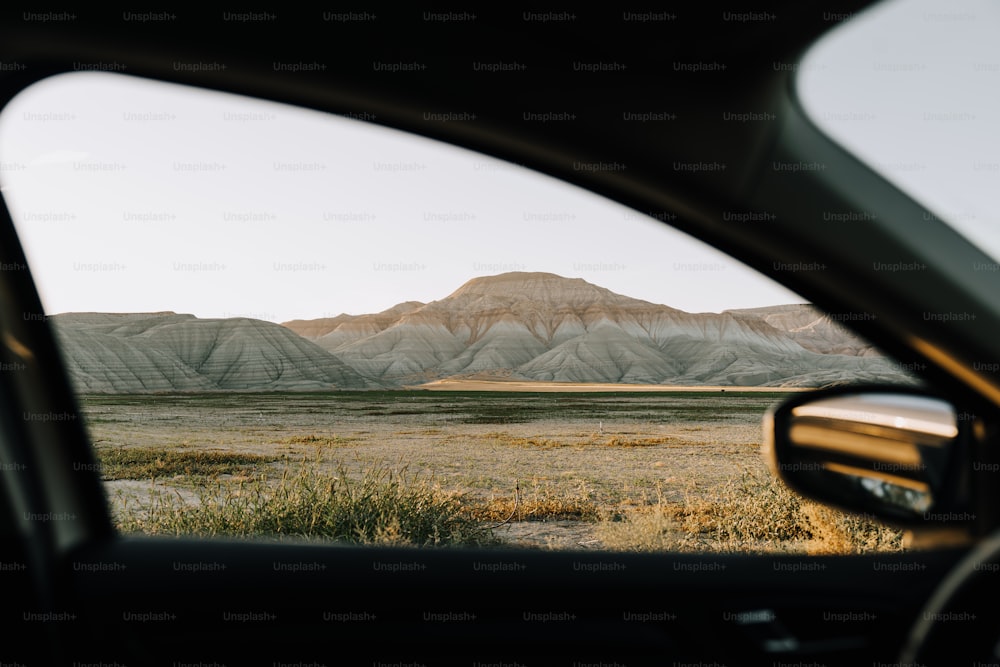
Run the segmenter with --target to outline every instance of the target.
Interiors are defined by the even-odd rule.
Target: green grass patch
[[[168,491],[153,491],[148,502],[126,502],[117,520],[119,530],[125,533],[183,536],[289,537],[318,538],[347,543],[410,546],[477,546],[497,543],[488,527],[469,517],[457,495],[446,493],[406,472],[383,468],[370,468],[359,478],[351,477],[342,466],[332,473],[302,465],[296,472],[289,471],[278,480],[270,483],[261,477],[239,484],[218,482],[199,488],[197,502],[188,502]]]
[[[292,436],[279,440],[277,444],[301,444],[323,446],[333,446],[354,443],[358,441],[358,438],[346,437],[337,435],[329,436],[323,436],[312,434],[300,435]]]
[[[725,392],[596,392],[592,393],[560,392],[438,392],[414,390],[396,390],[260,393],[197,393],[126,395],[81,394],[81,404],[88,419],[95,424],[144,420],[164,412],[186,414],[210,413],[231,415],[253,423],[260,420],[307,418],[312,415],[375,416],[389,418],[423,416],[454,424],[512,424],[554,419],[603,421],[607,424],[624,420],[637,420],[654,423],[674,423],[687,420],[704,421],[758,419],[765,409],[788,394],[779,392],[769,393],[741,392],[735,388]]]
[[[111,448],[99,447],[96,451],[103,479],[110,480],[159,478],[180,475],[213,477],[223,474],[243,474],[255,472],[264,464],[280,460],[281,457],[226,452],[178,450],[138,447]]]

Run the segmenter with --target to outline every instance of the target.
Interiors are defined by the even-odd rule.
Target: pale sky
[[[796,90],[807,112],[824,131],[903,190],[994,257],[1000,257],[1000,71],[1000,4],[991,0],[893,0],[878,5],[828,33],[802,60]]]
[[[698,312],[802,300],[703,244],[617,204],[547,176],[439,142],[358,121],[225,94],[194,90],[112,74],[72,73],[41,82],[15,100],[0,116],[0,147],[6,160],[25,166],[0,174],[47,312],[173,310],[208,317],[244,315],[275,321],[380,311],[402,301],[442,299],[472,277],[512,271],[545,271],[582,278],[623,294]]]
[[[112,74],[79,72],[44,80],[16,98],[0,115],[0,183],[21,237],[47,312],[172,310],[207,317],[249,316],[272,321],[377,312],[405,300],[429,301],[445,297],[470,278],[510,271],[547,271],[592,282],[623,294],[695,312],[802,302],[801,298],[704,244],[615,203],[543,175],[448,145],[358,121],[256,100]],[[892,47],[862,31],[860,39],[833,38],[802,64],[800,87],[818,121],[831,132],[855,132],[843,141],[863,142],[888,169],[921,147],[908,132],[947,154],[956,139],[930,139],[934,132],[956,133],[986,161],[1000,160],[1000,147],[974,138],[997,119],[1000,70],[972,63],[1000,63],[995,47],[979,48],[996,41],[998,9],[986,2],[949,4],[945,13],[923,0],[904,0],[883,13],[903,8],[917,32],[891,35],[901,43]],[[982,179],[1000,179],[1000,172],[973,169],[965,152],[966,173],[897,169],[903,179],[915,174],[946,194],[924,202],[943,215],[965,215],[983,234],[993,234],[995,213],[986,218]],[[919,62],[943,93],[915,76],[872,64]],[[939,46],[932,34],[944,30],[949,43]],[[930,10],[957,16],[928,20]],[[958,114],[923,118],[924,111]],[[837,33],[862,23],[858,18]]]

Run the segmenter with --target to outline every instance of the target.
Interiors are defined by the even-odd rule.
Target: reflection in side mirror
[[[793,489],[806,496],[849,511],[870,514],[882,520],[904,526],[953,525],[971,522],[966,474],[968,425],[959,420],[956,409],[948,401],[908,389],[839,388],[800,395],[769,411],[765,417],[765,455],[773,471]]]

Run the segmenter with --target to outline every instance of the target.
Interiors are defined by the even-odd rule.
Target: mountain
[[[426,304],[419,302],[411,301],[399,304],[379,313],[354,316],[344,314],[331,318],[323,318],[311,320],[295,320],[284,323],[286,327],[304,337],[312,340],[325,349],[332,350],[346,343],[356,341],[375,334],[394,324],[401,316]]]
[[[380,313],[287,322],[282,325],[248,318],[204,319],[177,313],[68,313],[50,317],[74,385],[83,392],[234,391],[283,391],[401,387],[449,377],[486,379],[647,384],[814,387],[853,381],[905,382],[910,379],[865,342],[807,303],[709,313],[692,313],[624,296],[580,279],[571,279],[548,273],[515,272],[472,279],[445,298],[428,303],[406,301]]]
[[[190,314],[161,313],[74,313],[55,315],[49,318],[61,347],[70,378],[78,391],[104,393],[132,393],[166,391],[192,391],[365,389],[373,385],[329,352],[278,324],[246,318],[200,319]]]
[[[841,354],[855,356],[880,356],[879,352],[869,343],[858,337],[842,326],[833,321],[831,317],[808,303],[723,311],[738,317],[761,319],[777,329],[784,332],[805,348],[823,354]]]
[[[411,385],[452,376],[548,381],[741,386],[753,385],[814,387],[851,380],[897,382],[910,380],[871,347],[807,304],[696,314],[624,296],[585,281],[546,273],[515,272],[472,279],[444,299],[425,304],[410,301],[378,314],[289,322],[284,325],[330,352],[363,376],[387,386]]]

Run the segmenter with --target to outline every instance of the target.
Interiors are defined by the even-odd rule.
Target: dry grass
[[[509,520],[501,533],[511,546],[600,547],[623,550],[842,553],[901,549],[899,532],[801,500],[769,476],[759,456],[760,413],[775,399],[767,395],[558,396],[554,395],[452,396],[439,392],[365,392],[352,394],[137,397],[90,397],[86,402],[93,441],[142,444],[119,449],[98,446],[119,524],[130,530],[176,534],[303,535],[323,539],[416,544],[479,544],[490,527]],[[302,461],[324,454],[332,457],[315,463],[305,480]],[[395,501],[404,506],[399,515],[384,508]],[[347,506],[355,520],[326,519],[345,515]],[[515,507],[514,486],[518,479],[522,488]],[[387,469],[381,461],[406,462]]]
[[[632,438],[621,436],[607,436],[609,437],[594,441],[593,444],[611,447],[648,447],[672,443],[673,438],[667,437],[656,437]]]
[[[598,535],[607,548],[634,551],[712,551],[754,553],[782,551],[804,552],[811,555],[864,553],[878,551],[898,551],[902,549],[902,532],[862,518],[850,515],[803,499],[767,473],[747,473],[724,484],[714,498],[690,497],[679,503],[659,502],[605,518],[598,529]]]
[[[518,447],[525,447],[541,449],[552,449],[573,446],[575,443],[559,440],[544,438],[523,438],[508,437],[495,439],[502,444]]]
[[[902,532],[864,518],[844,513],[817,503],[806,501],[803,505],[803,515],[810,531],[810,541],[807,547],[807,553],[815,555],[826,554],[846,554],[891,551],[899,551],[903,549]]]
[[[336,435],[332,436],[321,436],[312,434],[300,435],[290,436],[277,441],[277,444],[284,444],[297,445],[301,444],[323,446],[332,446],[352,443],[357,442],[357,438],[353,438]]]
[[[403,470],[371,468],[359,479],[353,479],[342,467],[332,474],[312,466],[301,466],[296,472],[288,471],[272,484],[262,475],[248,482],[237,483],[218,481],[200,487],[196,502],[186,502],[180,495],[161,490],[152,491],[147,502],[124,502],[117,521],[121,532],[183,536],[293,537],[322,539],[350,543],[408,546],[484,545],[496,542],[489,530],[467,516],[457,495],[447,493]]]
[[[567,447],[618,447],[622,448],[639,447],[649,447],[673,443],[673,438],[661,436],[655,437],[632,437],[628,435],[586,435],[571,439],[557,439],[542,437],[518,437],[506,432],[490,432],[478,437],[496,445],[542,449],[551,449]]]
[[[112,448],[99,447],[96,451],[103,478],[107,480],[163,478],[180,475],[213,477],[223,474],[245,474],[259,471],[264,464],[280,460],[281,457],[239,453],[138,447]]]
[[[331,472],[321,449],[313,460],[296,467],[289,465],[279,479],[271,481],[259,466],[278,457],[200,452],[135,449],[103,450],[115,479],[161,478],[175,474],[201,476],[193,502],[161,488],[151,491],[147,502],[123,501],[118,521],[120,531],[176,535],[293,536],[359,543],[432,546],[494,544],[489,527],[511,522],[573,521],[593,524],[597,540],[607,549],[634,551],[738,552],[753,553],[791,551],[812,554],[843,554],[901,550],[901,532],[802,499],[766,473],[745,473],[706,493],[692,485],[683,501],[668,501],[655,489],[651,501],[637,504],[635,498],[615,506],[599,503],[583,485],[573,492],[558,491],[536,480],[530,488],[507,497],[474,498],[462,493],[448,492],[401,469],[377,466],[352,475],[340,464]],[[222,473],[242,472],[242,478],[220,479]]]
[[[536,494],[528,498],[491,499],[486,501],[470,503],[466,507],[466,514],[474,520],[493,525],[509,521],[548,521],[563,520],[594,521],[598,519],[601,513],[599,505],[584,494],[573,497],[561,497],[549,494]]]

